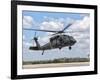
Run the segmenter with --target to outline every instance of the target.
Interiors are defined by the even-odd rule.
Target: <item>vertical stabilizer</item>
[[[34,39],[36,44],[36,48],[37,46],[40,50],[40,45],[37,38],[35,36]]]

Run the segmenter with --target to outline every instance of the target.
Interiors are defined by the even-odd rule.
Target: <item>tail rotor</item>
[[[36,35],[36,31],[34,34],[34,37],[32,39],[33,46],[35,44],[35,40],[39,40],[38,39]]]
[[[33,37],[34,40],[38,40],[37,36],[36,35],[36,31],[34,34],[34,39]]]

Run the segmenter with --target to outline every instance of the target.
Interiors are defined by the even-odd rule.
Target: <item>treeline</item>
[[[36,61],[23,61],[23,65],[32,64],[42,64],[55,63],[65,63],[78,62],[89,62],[91,60],[88,58],[58,58],[60,59],[48,60]]]

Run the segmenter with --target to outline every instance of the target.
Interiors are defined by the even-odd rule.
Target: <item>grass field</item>
[[[60,58],[58,59],[49,60],[35,61],[23,61],[23,69],[27,69],[38,68],[42,68],[55,67],[68,67],[81,66],[89,66],[89,62],[90,62],[89,58]]]

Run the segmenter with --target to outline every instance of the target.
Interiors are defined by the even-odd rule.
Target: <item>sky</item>
[[[23,31],[22,33],[23,39],[23,51],[22,49],[23,53],[23,61],[31,61],[46,60],[50,60],[54,59],[67,57],[70,58],[76,57],[80,57],[85,58],[83,57],[88,57],[88,54],[90,54],[90,30],[89,32],[90,28],[90,17],[88,13],[76,13],[72,12],[74,13],[62,12],[47,12],[39,11],[41,12],[37,11],[39,12],[33,11],[23,11],[22,16],[23,14],[22,21],[23,19],[22,25],[23,23],[22,27]],[[34,29],[49,30],[57,30],[57,31],[61,30],[69,24],[69,23],[73,24],[67,29],[66,28],[66,32],[69,31],[74,31],[71,33],[64,33],[67,35],[73,36],[77,41],[78,42],[74,45],[73,45],[71,50],[68,49],[68,47],[65,47],[60,50],[58,49],[46,50],[44,51],[44,55],[40,55],[42,54],[42,51],[39,51],[29,50],[30,45],[31,46],[36,46],[35,42],[32,40],[34,37],[35,32],[36,32],[36,36],[38,37],[38,42],[39,40],[40,45],[43,45],[49,42],[49,38],[53,36],[50,35],[53,34],[49,32],[34,31],[24,30],[24,28],[30,29]]]

